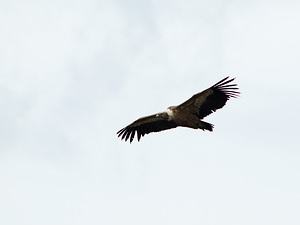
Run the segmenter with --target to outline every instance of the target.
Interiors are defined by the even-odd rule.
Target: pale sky
[[[0,175],[0,224],[11,225],[67,225],[97,224],[113,225],[117,224],[144,225],[162,224],[178,225],[185,224],[220,225],[300,224],[300,146],[299,142],[300,76],[300,22],[300,1],[237,1],[233,0],[193,1],[135,1],[98,1],[94,0],[84,1],[33,1],[0,1],[0,8]],[[179,104],[195,94],[209,87],[226,76],[235,77],[241,92],[241,98],[230,100],[224,108],[209,116],[203,120],[215,125],[214,132],[181,128],[147,135],[139,142],[127,143],[117,138],[117,131],[140,117],[163,111],[169,106]]]

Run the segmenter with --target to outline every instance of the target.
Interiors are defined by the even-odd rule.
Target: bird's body
[[[228,80],[228,76],[211,87],[201,92],[194,95],[188,100],[177,106],[169,106],[166,111],[153,115],[140,118],[129,125],[117,132],[118,136],[127,141],[129,138],[132,143],[136,132],[139,141],[141,137],[149,133],[175,128],[179,126],[212,131],[214,125],[201,120],[205,117],[218,109],[222,108],[230,97],[237,97],[239,94],[238,89],[236,84],[227,84],[235,79]]]
[[[168,121],[172,121],[173,120],[178,126],[182,126],[196,129],[201,128],[203,127],[204,129],[203,123],[199,118],[198,116],[183,108],[182,109],[177,106],[169,106],[165,112],[168,116]],[[181,116],[176,116],[179,115]]]

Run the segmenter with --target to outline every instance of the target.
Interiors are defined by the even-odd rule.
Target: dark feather
[[[231,82],[236,78],[231,79],[227,79],[230,77],[226,77],[209,88],[197,94],[193,95],[190,99],[178,106],[179,110],[188,110],[197,115],[201,119],[214,112],[218,109],[222,108],[231,97],[234,98],[238,97],[240,93],[238,92],[237,84],[227,84]]]
[[[177,127],[177,124],[173,121],[171,121],[165,120],[159,117],[156,117],[156,115],[152,115],[147,117],[143,117],[135,121],[131,124],[122,129],[117,132],[119,138],[120,136],[122,140],[125,138],[125,141],[130,140],[130,144],[133,140],[135,135],[136,132],[138,141],[140,140],[141,136],[143,136],[152,132],[157,132]]]

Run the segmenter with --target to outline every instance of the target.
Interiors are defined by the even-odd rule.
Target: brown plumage
[[[237,84],[228,84],[236,78],[230,79],[226,77],[211,87],[201,92],[194,95],[188,100],[177,106],[169,106],[166,111],[146,117],[142,117],[117,132],[118,136],[126,141],[130,138],[130,144],[133,140],[136,133],[138,141],[139,141],[141,137],[152,132],[157,132],[173,128],[179,126],[212,131],[214,125],[206,122],[202,121],[203,118],[214,112],[218,109],[222,108],[231,97],[235,98],[239,96]]]

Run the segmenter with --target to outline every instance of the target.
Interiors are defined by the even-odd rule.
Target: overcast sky
[[[117,224],[144,225],[162,224],[183,225],[206,225],[300,224],[300,146],[299,142],[300,76],[300,12],[300,1],[248,1],[222,0],[204,1],[132,0],[99,1],[95,0],[13,1],[1,0],[0,8],[0,223],[7,225],[67,225],[97,224],[113,225]],[[224,108],[207,117],[205,121],[215,124],[214,132],[181,128],[147,135],[139,142],[127,143],[117,138],[116,132],[138,118],[165,110],[169,106],[178,104],[229,75],[235,78],[242,94],[240,98],[230,100]]]

